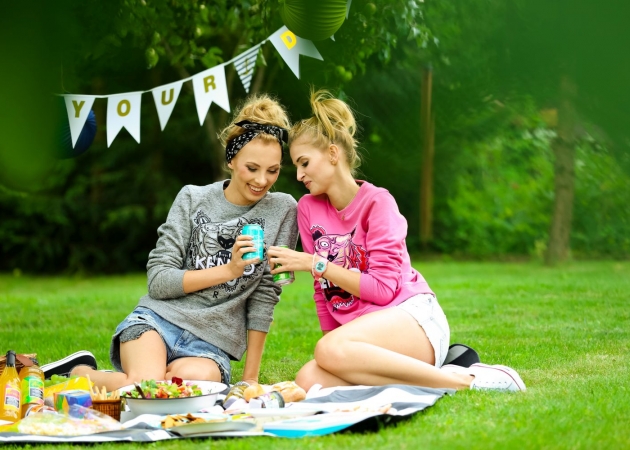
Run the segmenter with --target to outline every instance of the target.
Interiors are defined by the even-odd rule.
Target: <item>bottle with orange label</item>
[[[21,385],[19,376],[15,366],[16,355],[14,351],[9,350],[6,355],[6,365],[4,370],[0,376],[0,420],[15,422],[21,419]]]
[[[19,375],[21,382],[21,418],[25,417],[28,410],[36,406],[44,405],[44,373],[38,365],[38,360],[31,358],[32,365],[26,365],[20,370]]]

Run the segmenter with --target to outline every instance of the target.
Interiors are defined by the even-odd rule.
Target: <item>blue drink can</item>
[[[245,253],[243,256],[243,260],[249,260],[259,258],[262,262],[264,258],[264,232],[261,226],[257,224],[248,224],[243,227],[241,234],[244,235],[251,236],[256,251]]]

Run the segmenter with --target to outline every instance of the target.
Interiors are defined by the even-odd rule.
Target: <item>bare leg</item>
[[[174,376],[182,379],[195,380],[214,381],[221,382],[221,373],[217,363],[210,359],[199,357],[184,357],[173,361],[166,369],[166,379],[169,380]]]
[[[316,382],[325,387],[344,385],[370,385],[403,384],[433,387],[462,389],[469,388],[473,376],[441,371],[434,366],[434,350],[422,327],[406,312],[395,308],[391,308],[362,316],[330,332],[320,339],[315,350],[315,364],[309,362],[300,370],[297,380],[301,387],[307,390]]]
[[[311,360],[302,367],[296,376],[296,383],[306,391],[308,391],[314,384],[320,384],[324,387],[339,386],[347,386],[351,384],[327,371],[318,366],[317,362],[315,360]]]
[[[137,339],[123,343],[120,345],[121,361],[124,372],[111,373],[98,371],[86,366],[78,366],[72,370],[72,375],[89,376],[96,386],[105,386],[108,391],[112,391],[121,387],[145,380],[151,379],[160,380],[166,379],[166,349],[163,341],[157,332],[152,330],[144,333]]]

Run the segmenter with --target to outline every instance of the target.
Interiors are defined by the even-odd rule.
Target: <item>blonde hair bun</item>
[[[334,97],[329,91],[323,90],[319,90],[315,92],[311,91],[310,101],[313,114],[317,118],[328,137],[334,142],[339,132],[345,131],[353,138],[356,131],[356,121],[353,113],[349,106],[344,102]]]
[[[299,139],[308,139],[308,143],[322,150],[328,148],[329,144],[334,144],[341,148],[344,153],[349,167],[353,175],[362,162],[357,149],[358,143],[354,136],[357,130],[357,123],[353,112],[349,105],[343,101],[336,98],[327,90],[311,90],[310,101],[313,114],[311,118],[297,122],[289,132],[289,145]]]
[[[284,108],[278,101],[267,94],[256,94],[247,98],[238,109],[229,125],[223,129],[219,135],[222,145],[225,146],[232,140],[245,132],[246,130],[234,124],[246,120],[260,124],[273,125],[287,129],[291,128],[291,124]],[[273,136],[262,133],[257,138],[276,140]]]

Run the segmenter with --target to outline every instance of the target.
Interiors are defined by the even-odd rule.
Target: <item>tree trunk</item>
[[[430,66],[424,68],[423,75],[421,101],[421,117],[422,161],[420,195],[420,239],[423,249],[427,251],[429,243],[432,238],[432,216],[433,194],[433,171],[434,149],[434,119],[431,112],[432,74],[432,70]]]
[[[545,260],[546,265],[553,265],[568,259],[570,252],[570,239],[573,209],[575,181],[575,113],[573,102],[576,92],[576,85],[567,77],[562,78],[560,88],[560,102],[558,110],[558,135],[552,144],[552,148],[554,155],[554,205]]]

